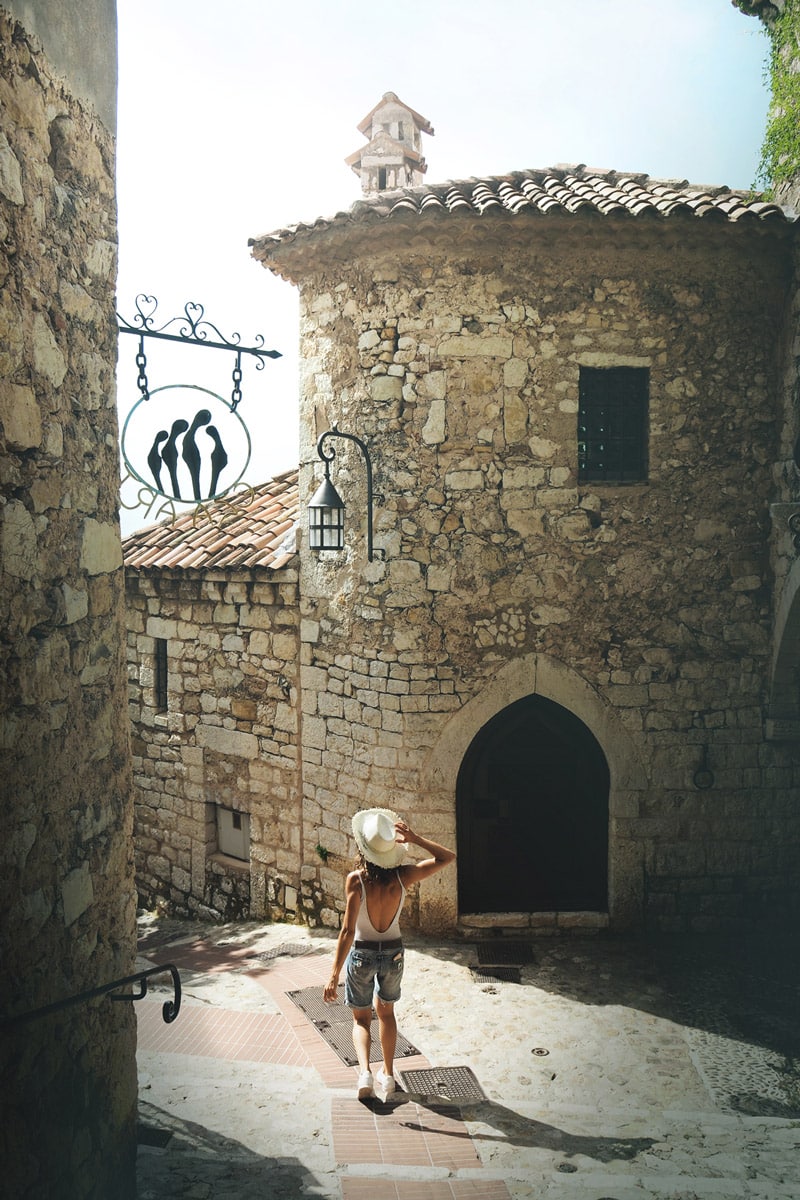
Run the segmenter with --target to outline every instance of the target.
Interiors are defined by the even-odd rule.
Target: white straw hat
[[[399,819],[396,813],[386,809],[374,808],[357,812],[352,820],[353,833],[359,850],[366,860],[380,867],[391,869],[400,865],[405,856],[405,846],[396,839],[395,822]]]

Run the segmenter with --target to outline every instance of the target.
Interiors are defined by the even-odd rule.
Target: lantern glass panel
[[[344,543],[344,509],[324,506],[309,506],[309,544],[312,549],[325,549],[342,550]]]

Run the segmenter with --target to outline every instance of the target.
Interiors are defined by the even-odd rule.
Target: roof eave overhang
[[[783,240],[796,235],[797,227],[785,221],[729,221],[718,211],[702,218],[682,211],[663,217],[650,212],[639,215],[620,213],[602,214],[588,205],[571,214],[559,208],[546,213],[493,211],[478,213],[473,211],[420,213],[385,204],[359,207],[315,226],[283,231],[250,240],[252,256],[271,272],[297,285],[332,267],[342,268],[366,256],[381,254],[427,254],[436,247],[455,255],[485,252],[495,255],[500,241],[517,246],[532,245],[541,238],[602,236],[609,243],[652,241],[689,243],[722,239],[753,241],[767,237]]]

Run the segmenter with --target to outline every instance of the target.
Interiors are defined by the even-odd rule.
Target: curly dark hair
[[[368,881],[384,885],[388,883],[396,874],[396,868],[385,868],[378,865],[367,860],[363,854],[359,852],[356,857],[355,864],[355,869],[362,872]]]

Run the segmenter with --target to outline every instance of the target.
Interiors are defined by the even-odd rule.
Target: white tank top
[[[400,938],[400,915],[405,900],[406,890],[397,871],[397,878],[401,888],[401,897],[394,917],[389,927],[383,931],[376,930],[369,916],[363,876],[360,877],[362,901],[356,923],[355,938],[359,940],[372,941],[386,941]]]

